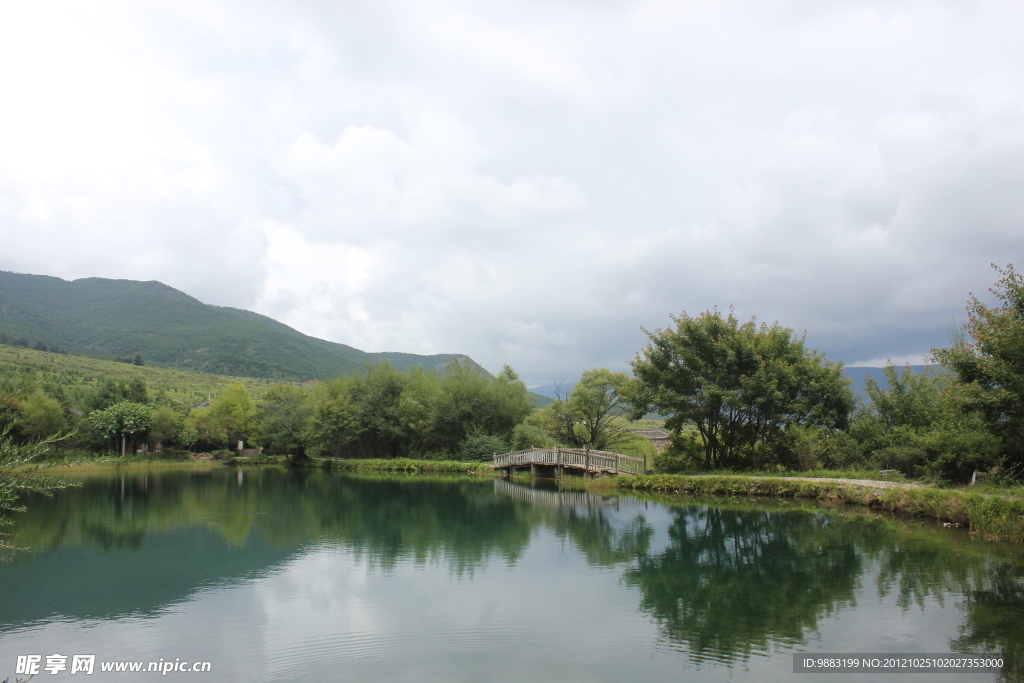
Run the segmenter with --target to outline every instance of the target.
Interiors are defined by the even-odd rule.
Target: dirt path
[[[734,475],[688,475],[695,478],[732,477],[748,479],[777,479],[791,481],[813,482],[855,486],[874,489],[880,491],[886,489],[913,489],[932,488],[932,486],[915,482],[899,482],[879,480],[871,480],[836,478],[794,477],[753,476],[749,475],[736,474]]]
[[[794,477],[784,477],[784,479],[799,481],[830,483],[861,486],[879,489],[906,488],[928,488],[928,485],[914,482],[899,482],[879,480],[866,480],[856,479],[834,478]]]
[[[917,482],[899,482],[879,480],[870,480],[839,478],[788,477],[755,476],[738,474],[736,475],[688,475],[696,477],[705,478],[720,476],[729,476],[745,478],[752,478],[777,479],[808,482],[828,483],[874,489],[878,494],[887,489],[921,489],[938,488],[933,484],[925,484]],[[970,492],[978,495],[1018,500],[1023,497],[1015,492],[1005,492],[985,490]],[[960,489],[947,489],[953,491]]]

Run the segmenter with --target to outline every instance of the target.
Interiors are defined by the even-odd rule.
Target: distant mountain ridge
[[[294,381],[339,376],[385,359],[401,370],[421,365],[426,369],[440,369],[455,358],[480,367],[470,357],[460,354],[421,355],[397,352],[368,353],[352,347],[308,336],[272,318],[246,310],[209,305],[160,282],[90,278],[68,281],[56,277],[0,271],[0,332],[12,339],[24,338],[75,353],[103,357],[140,355],[145,362],[209,373]]]
[[[888,380],[886,376],[884,367],[872,367],[862,366],[852,367],[846,366],[844,370],[851,380],[851,387],[856,395],[863,401],[868,401],[868,395],[866,389],[867,377],[874,379],[883,390],[888,389]],[[920,374],[928,369],[934,372],[948,372],[938,365],[897,365],[896,368],[901,374],[905,368],[909,368],[915,374]]]

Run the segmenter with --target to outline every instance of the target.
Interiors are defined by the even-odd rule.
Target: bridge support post
[[[535,463],[531,463],[530,466],[531,475],[533,476],[537,476],[537,466]]]

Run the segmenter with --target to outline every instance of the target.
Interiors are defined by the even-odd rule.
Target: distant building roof
[[[658,428],[645,428],[643,429],[629,429],[628,431],[635,433],[648,439],[653,443],[655,447],[659,452],[668,447],[670,440],[669,435],[665,430]]]

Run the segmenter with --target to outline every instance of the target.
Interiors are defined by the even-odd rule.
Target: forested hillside
[[[209,305],[161,283],[91,278],[67,281],[55,277],[0,272],[0,343],[18,343],[104,358],[140,358],[143,362],[209,373],[297,381],[338,376],[386,358],[399,370],[416,366],[441,369],[453,358],[474,362],[460,354],[419,355],[399,352],[369,353],[345,345],[310,337],[266,316],[244,310]]]

